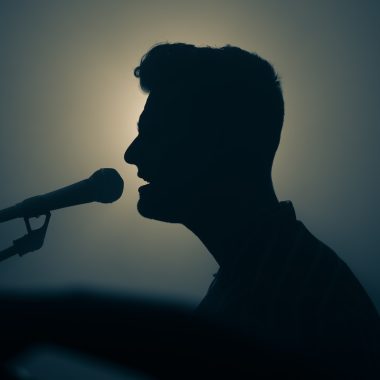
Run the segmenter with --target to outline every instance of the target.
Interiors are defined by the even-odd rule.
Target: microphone
[[[98,170],[87,179],[77,182],[73,184],[51,192],[29,198],[13,206],[0,210],[0,223],[17,218],[26,218],[37,217],[48,213],[49,211],[91,202],[111,203],[119,199],[122,194],[124,186],[123,180],[117,171],[112,168],[103,168]]]

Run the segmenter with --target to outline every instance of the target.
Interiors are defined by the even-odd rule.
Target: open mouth
[[[166,178],[156,178],[152,179],[152,178],[141,174],[138,172],[137,174],[139,178],[140,178],[146,183],[144,184],[138,188],[139,192],[144,191],[149,188],[154,188],[155,190],[164,191],[170,191],[176,188],[178,183],[177,178],[169,180],[166,176]]]
[[[147,178],[143,176],[138,173],[137,172],[138,177],[142,179],[146,182],[144,185],[140,186],[138,190],[144,189],[150,186],[151,184],[151,183],[150,179]]]
[[[140,187],[145,187],[151,185],[151,182],[143,180],[146,182]]]

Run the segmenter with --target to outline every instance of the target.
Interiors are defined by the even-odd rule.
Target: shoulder
[[[354,274],[351,269],[337,253],[316,237],[306,228],[302,222],[297,221],[298,234],[303,235],[303,243],[300,247],[300,255],[308,256],[310,264],[309,280],[310,286],[314,286],[322,298],[334,300],[336,306],[347,304],[356,304],[362,308],[376,310],[367,293],[360,282]]]

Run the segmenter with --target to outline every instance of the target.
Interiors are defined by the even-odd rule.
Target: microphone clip
[[[40,228],[32,230],[30,223],[29,218],[25,217],[24,220],[27,230],[27,234],[13,241],[13,245],[1,251],[0,252],[0,262],[16,254],[22,256],[30,252],[40,249],[43,245],[51,215],[48,211],[45,215],[44,213],[45,219],[43,224]]]

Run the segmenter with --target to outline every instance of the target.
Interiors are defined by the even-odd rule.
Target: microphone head
[[[94,201],[102,203],[111,203],[115,201],[120,198],[123,192],[124,185],[124,181],[116,170],[112,168],[102,168],[93,173],[88,179],[93,191],[94,197]]]

